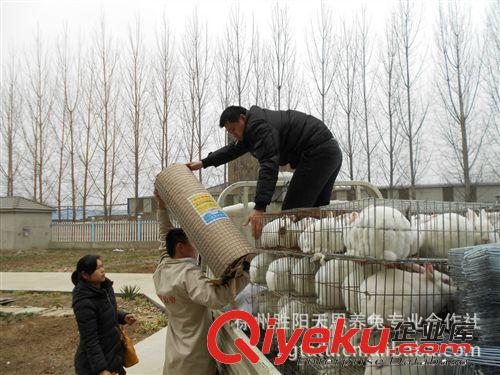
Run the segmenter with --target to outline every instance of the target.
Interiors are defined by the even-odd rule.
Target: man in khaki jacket
[[[194,375],[198,374],[209,375],[217,373],[216,363],[209,353],[207,347],[207,337],[209,328],[213,320],[210,309],[220,309],[233,301],[233,295],[228,285],[212,285],[197,264],[197,252],[188,239],[182,229],[174,228],[167,233],[168,220],[164,204],[155,193],[159,207],[157,215],[159,225],[161,258],[153,277],[157,295],[164,302],[169,320],[167,331],[165,359],[163,374],[174,375]],[[249,281],[248,274],[243,275],[236,279],[237,292],[241,291]]]

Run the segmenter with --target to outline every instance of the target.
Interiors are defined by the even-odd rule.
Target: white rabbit
[[[342,296],[344,304],[349,312],[355,313],[359,313],[359,298],[360,300],[359,290],[361,283],[368,277],[385,268],[383,265],[378,263],[362,263],[356,262],[353,270],[343,279],[341,288],[342,290]]]
[[[300,232],[298,236],[297,243],[298,247],[302,250],[303,247],[309,247],[309,243],[313,243],[314,239],[314,227],[315,223],[319,221],[319,219],[308,217],[303,219],[296,223],[296,227]]]
[[[319,263],[315,261],[308,257],[304,257],[297,262],[294,267],[292,271],[292,279],[295,291],[298,295],[303,296],[308,296],[315,295],[315,285],[314,287],[315,275],[320,267]]]
[[[476,245],[490,243],[497,243],[500,239],[497,234],[493,225],[489,220],[488,215],[483,208],[478,216],[473,210],[468,209],[466,215],[469,221],[473,221],[474,233],[474,241]]]
[[[317,253],[321,252],[328,253],[340,253],[344,252],[344,237],[351,224],[351,214],[345,214],[334,217],[327,217],[315,222],[314,226],[310,226],[306,228],[299,238],[299,248],[305,253]]]
[[[497,234],[497,236],[496,240],[498,240],[498,235],[500,232],[500,211],[491,211],[487,213],[486,213],[488,220],[491,224],[493,228]]]
[[[356,268],[356,264],[352,261],[348,260],[333,259],[326,262],[326,264],[319,269],[315,276],[315,288],[317,299],[317,303],[321,306],[330,309],[341,309],[345,307],[343,302],[341,286],[344,278]]]
[[[347,254],[352,255],[365,257],[367,256],[394,261],[406,258],[410,253],[410,248],[412,241],[412,235],[409,221],[404,217],[402,213],[393,208],[384,206],[369,206],[360,212],[359,216],[354,222],[348,233],[348,238],[346,242],[347,250]]]
[[[299,260],[297,258],[289,257],[284,257],[278,259],[271,262],[268,268],[266,275],[266,282],[269,290],[272,291],[281,291],[279,292],[293,291],[293,286],[291,274],[293,268]]]
[[[228,206],[223,207],[222,209],[228,216],[232,218],[234,217],[238,217],[244,218],[249,215],[252,210],[253,210],[255,206],[255,202],[249,202],[246,208],[245,207],[243,203],[240,203]]]
[[[279,255],[267,252],[259,254],[253,258],[250,264],[250,268],[249,273],[250,277],[250,281],[257,284],[266,284],[266,274],[269,266],[272,262],[280,257]]]
[[[432,268],[430,265],[425,268],[421,266],[413,265],[420,272],[410,272],[397,269],[384,269],[369,277],[360,284],[359,293],[359,312],[364,314],[368,317],[373,314],[381,316],[386,324],[390,319],[391,315],[400,315],[407,319],[414,312],[425,319],[433,313],[439,313],[451,299],[452,295],[456,290],[448,276]]]
[[[420,237],[422,241],[420,246],[419,255],[425,257],[432,257],[447,258],[449,249],[471,246],[475,244],[474,223],[474,219],[475,215],[473,211],[469,211],[468,215],[472,220],[455,213],[451,213],[435,215],[427,221],[421,223]]]
[[[288,248],[297,246],[298,235],[298,231],[292,217],[283,216],[268,223],[263,227],[260,242],[260,247],[265,248],[285,247]]]
[[[287,339],[290,338],[292,333],[295,328],[311,326],[314,316],[313,315],[319,312],[318,306],[314,302],[301,300],[290,299],[284,306],[280,311],[279,314],[282,317],[281,322],[286,321],[287,322],[286,326],[280,327],[285,329]]]
[[[418,215],[413,215],[410,219],[412,239],[410,249],[410,255],[413,256],[418,255],[418,254],[423,242],[423,235],[424,223],[428,222],[434,215],[420,214]]]

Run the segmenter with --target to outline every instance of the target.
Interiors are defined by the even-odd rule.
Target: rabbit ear
[[[447,275],[443,273],[441,275],[441,280],[443,284],[450,285],[451,283],[451,278]]]
[[[434,278],[434,272],[432,264],[426,264],[425,269],[427,274],[431,279]]]
[[[488,216],[485,210],[486,209],[481,209],[480,213],[480,217],[483,224],[484,223],[488,222]]]
[[[415,272],[424,274],[426,272],[426,268],[418,264],[414,263],[412,263],[411,266],[412,268]]]

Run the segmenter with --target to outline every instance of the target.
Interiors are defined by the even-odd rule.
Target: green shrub
[[[140,294],[140,288],[136,285],[127,285],[123,287],[122,287],[120,291],[120,294],[121,292],[123,298],[127,300],[135,300]]]

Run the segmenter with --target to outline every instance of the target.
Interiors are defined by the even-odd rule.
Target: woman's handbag
[[[124,351],[124,367],[128,368],[138,363],[139,361],[132,341],[129,336],[125,333],[123,326],[119,325],[119,327],[121,335],[121,340],[123,345]]]

